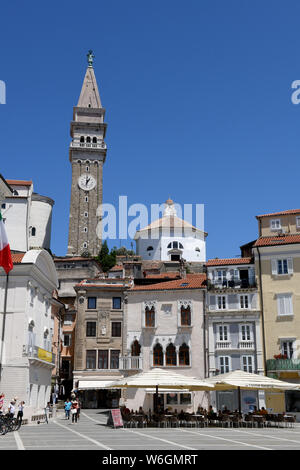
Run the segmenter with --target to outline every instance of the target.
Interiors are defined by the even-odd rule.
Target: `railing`
[[[54,353],[45,350],[36,346],[27,345],[23,345],[23,356],[28,356],[26,357],[31,358],[47,362],[50,364],[55,365],[56,356]]]
[[[231,347],[231,342],[229,341],[219,341],[217,342],[216,343],[216,349],[230,349]]]
[[[255,344],[254,341],[243,341],[239,342],[239,349],[254,349]]]
[[[143,366],[143,361],[142,356],[123,356],[119,357],[119,369],[122,370],[142,370]]]
[[[80,148],[80,147],[89,148],[97,148],[106,149],[106,143],[102,142],[103,143],[85,143],[71,142],[71,147]]]
[[[236,288],[240,289],[255,288],[256,284],[255,280],[249,281],[251,280],[245,279],[222,280],[216,279],[218,280],[213,280],[209,279],[208,282],[208,289],[217,289]]]
[[[279,371],[300,370],[300,359],[270,359],[265,362],[267,362],[266,366],[268,371]]]

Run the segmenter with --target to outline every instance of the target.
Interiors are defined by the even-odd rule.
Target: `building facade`
[[[7,278],[3,269],[0,273],[0,305],[5,306],[6,279],[8,278],[7,291],[7,304],[6,309],[1,307],[3,313],[0,318],[0,329],[4,338],[1,362],[1,390],[5,395],[5,409],[14,397],[26,401],[25,417],[41,413],[50,399],[51,389],[51,379],[52,371],[56,364],[55,356],[52,351],[52,341],[54,325],[51,313],[52,294],[57,285],[57,276],[53,260],[46,250],[30,250],[25,253],[12,254],[14,265]]]
[[[124,346],[126,339],[124,320],[124,307],[127,301],[127,292],[133,282],[127,278],[120,279],[116,278],[82,280],[75,288],[77,294],[76,305],[77,312],[75,334],[75,346],[73,380],[74,388],[79,390],[84,408],[105,408],[119,406],[120,392],[106,389],[106,385],[123,377],[120,365],[120,359],[124,354]]]
[[[230,259],[216,259],[208,260],[206,264],[208,284],[207,289],[207,299],[206,322],[208,337],[208,366],[209,376],[226,373],[238,369],[248,372],[263,374],[263,354],[261,338],[261,319],[257,286],[256,284],[254,260],[250,258],[234,258]],[[238,398],[237,391],[219,391],[211,393],[212,405],[217,409],[223,409],[226,405],[229,410],[238,409]],[[264,406],[264,394],[259,394],[254,391],[241,391],[241,398],[243,412],[248,412],[255,406],[259,407]]]
[[[263,319],[263,338],[265,357],[265,370],[267,375],[290,382],[300,383],[300,324],[298,316],[300,311],[300,210],[289,210],[270,214],[266,214],[257,216],[259,227],[259,237],[253,246],[253,252],[255,257],[256,275],[261,300]],[[298,420],[300,416],[300,392],[289,391],[284,394],[269,394],[267,406],[275,411],[282,410],[299,413]]]
[[[206,275],[202,274],[188,274],[184,278],[147,285],[136,285],[128,291],[128,302],[126,306],[125,316],[127,336],[126,354],[120,362],[125,376],[156,367],[165,368],[189,376],[204,378],[206,374],[204,356],[205,349],[204,320],[205,286]],[[177,410],[196,411],[198,405],[207,407],[208,401],[208,396],[206,392],[190,392],[186,390],[179,393],[170,390],[159,394],[159,407],[163,409],[170,407]],[[138,409],[141,404],[145,410],[154,409],[154,395],[155,389],[128,389],[125,393],[125,405],[131,409]]]

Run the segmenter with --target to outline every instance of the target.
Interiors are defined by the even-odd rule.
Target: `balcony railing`
[[[254,349],[255,345],[254,341],[243,341],[239,342],[239,349]]]
[[[75,142],[71,142],[71,147],[80,148],[80,147],[89,148],[97,148],[106,149],[106,145],[104,142],[98,143],[85,143],[79,142],[81,143]]]
[[[216,349],[230,349],[231,347],[231,342],[229,341],[219,341],[217,342],[216,343]]]
[[[268,360],[267,361],[267,370],[270,371],[288,371],[295,370],[299,371],[300,369],[300,359],[270,359]]]
[[[232,342],[230,341],[217,341],[215,344],[215,349],[218,350],[230,349],[237,350],[245,350],[254,349],[255,345],[254,341],[243,341],[236,343],[232,344]]]
[[[256,284],[255,280],[250,281],[249,279],[245,279],[221,280],[218,279],[214,280],[209,279],[208,282],[208,289],[225,289],[229,288],[240,289],[255,288]]]
[[[45,350],[36,346],[27,345],[23,345],[23,356],[27,356],[30,359],[34,359],[43,361],[53,365],[55,365],[56,356],[54,353]]]
[[[122,370],[142,370],[143,366],[143,361],[142,356],[123,356],[119,357],[119,369]]]

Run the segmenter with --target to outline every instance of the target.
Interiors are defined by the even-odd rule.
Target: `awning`
[[[81,381],[80,379],[78,386],[78,390],[91,390],[104,389],[110,387],[113,382],[115,382],[116,378],[113,378],[113,380],[107,381],[102,380],[96,381],[97,380],[87,381]]]
[[[185,393],[189,393],[191,392],[187,389],[181,389],[180,391],[175,389],[159,389],[158,393],[161,394],[170,394]],[[156,389],[154,388],[147,388],[146,387],[145,392],[150,394],[154,394],[156,393]]]

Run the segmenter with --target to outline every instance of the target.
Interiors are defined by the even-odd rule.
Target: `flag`
[[[2,216],[0,211],[0,266],[2,266],[8,275],[9,271],[13,269],[13,265],[10,248],[7,237],[4,223],[2,217]]]

